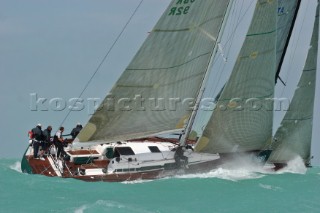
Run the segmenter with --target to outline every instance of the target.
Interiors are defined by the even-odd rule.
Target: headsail
[[[110,93],[103,102],[99,111],[95,112],[76,140],[77,141],[123,140],[141,137],[150,134],[183,128],[185,122],[189,117],[191,113],[189,102],[183,103],[186,99],[190,100],[195,99],[207,68],[227,9],[229,4],[229,0],[173,0],[127,68],[116,83]]]
[[[313,110],[314,106],[315,88],[318,49],[319,29],[319,7],[318,5],[311,43],[311,47],[309,50],[307,59],[299,82],[298,87],[295,91],[292,101],[290,104],[289,109],[275,135],[272,147],[273,151],[268,161],[274,163],[285,163],[292,159],[298,155],[302,157],[306,164],[308,164],[310,160],[310,153],[312,132]]]
[[[274,80],[276,65],[276,37],[277,33],[276,29],[277,19],[277,0],[259,0],[256,4],[254,15],[244,43],[230,78],[224,88],[217,104],[217,108],[213,113],[196,147],[197,151],[216,153],[229,153],[235,151],[245,151],[260,150],[267,141],[271,139],[272,135],[272,104],[266,107],[264,104],[266,99],[273,98],[274,90]]]

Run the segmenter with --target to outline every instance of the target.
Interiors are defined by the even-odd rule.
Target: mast
[[[277,83],[278,78],[283,84],[285,84],[282,80],[279,75],[281,70],[282,66],[287,50],[294,27],[297,17],[300,8],[301,2],[301,0],[298,0],[293,19],[289,32],[288,37],[287,37],[283,52],[282,53],[279,64],[277,68],[275,79],[275,83]]]
[[[89,142],[94,143],[98,141],[117,141],[141,138],[174,130],[178,132],[185,128],[185,122],[189,120],[193,111],[180,101],[189,98],[196,100],[204,77],[220,32],[230,0],[224,1],[219,0],[183,1],[172,0],[167,8],[132,60],[116,82],[109,93],[100,105],[99,109],[93,114],[86,125],[75,139],[81,143]]]
[[[213,61],[218,51],[218,46],[221,40],[230,12],[231,8],[233,4],[234,0],[230,0],[228,4],[228,7],[224,16],[223,22],[219,31],[218,37],[216,41],[216,46],[215,44],[214,50],[211,55],[211,58],[208,64],[201,86],[199,90],[194,108],[184,132],[182,132],[182,137],[181,137],[179,142],[180,146],[185,146],[187,142],[187,139],[192,129],[193,124],[198,111],[199,106],[202,98],[205,91],[207,81],[210,75],[210,70],[212,66]]]

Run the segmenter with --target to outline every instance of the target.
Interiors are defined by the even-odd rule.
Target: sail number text
[[[283,7],[278,7],[278,15],[283,15],[285,12],[285,8]]]
[[[195,2],[195,0],[177,0],[177,1],[174,7],[171,8],[170,11],[168,15],[170,16],[179,15],[183,15],[188,14],[188,13],[190,9],[191,3]]]

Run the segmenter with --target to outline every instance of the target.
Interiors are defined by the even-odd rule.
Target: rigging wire
[[[203,110],[203,112],[199,114],[199,118],[198,116],[197,121],[198,122],[203,126],[208,118],[208,112],[206,111],[213,111],[214,109],[215,108],[211,109],[211,107],[215,107],[213,105],[211,106],[210,104],[210,108],[208,110]],[[207,92],[206,96],[212,97],[214,96],[216,88],[214,89],[212,88],[216,85],[217,85],[220,80],[221,77],[219,77],[217,82],[215,81],[206,88]],[[212,66],[213,68],[214,64],[216,64],[218,72],[217,74],[221,75],[223,71],[221,68],[221,66],[226,64],[225,62],[223,63],[220,59],[219,61],[219,65],[217,65],[218,61],[214,59],[212,60],[215,60]],[[235,2],[233,2],[232,11],[230,15],[230,19],[232,20],[236,19],[237,13],[236,15],[236,11]],[[230,38],[235,32],[234,30],[228,30],[227,37]],[[238,24],[234,21],[230,21],[233,23],[231,29],[233,29],[235,24]],[[228,48],[226,56],[227,56],[228,59],[230,47]],[[228,44],[228,42],[227,42],[222,46],[227,46]],[[205,129],[201,128],[202,131],[205,131],[203,130]],[[231,45],[232,41],[230,44]]]
[[[231,48],[234,41],[234,36],[235,38],[236,31],[242,21],[254,2],[254,0],[252,0],[250,4],[243,15],[240,17],[243,7],[243,1],[242,3],[239,15],[237,21],[232,22],[234,23],[231,29],[229,30],[232,30],[231,34],[229,35],[228,36],[224,46],[228,46],[227,53],[226,55],[229,55],[230,53]],[[221,66],[221,62],[220,62],[218,74],[219,75],[218,79],[218,83],[221,80],[223,72],[225,71],[226,63],[223,63]],[[211,92],[212,96],[215,94],[218,88],[218,84],[215,84],[215,87],[213,91],[212,90]],[[214,60],[213,67],[217,62],[218,58],[217,56]],[[213,88],[213,85],[211,88],[211,91]],[[222,69],[221,67],[222,65]],[[235,17],[236,19],[236,16]]]
[[[78,98],[82,98],[81,97],[97,73],[100,69],[102,65],[105,61],[116,44],[131,21],[134,16],[140,7],[144,0],[141,0],[124,26],[119,34],[116,38],[107,52],[95,70],[83,89],[78,97]],[[72,103],[74,104],[70,107],[69,106],[69,110],[65,117],[62,121],[60,125],[61,127],[66,120],[67,119],[76,103]]]
[[[227,47],[226,50],[226,55],[228,59],[228,55],[229,56],[236,32],[237,29],[252,6],[255,1],[256,0],[252,0],[249,5],[244,11],[244,13],[241,17],[244,7],[244,1],[242,1],[240,9],[240,12],[237,13],[235,10],[235,5],[232,7],[234,7],[232,13],[230,17],[234,20],[231,28],[230,27],[231,34],[229,31],[227,37],[227,38],[224,45],[223,46]],[[217,75],[219,76],[216,84],[211,84],[211,85],[208,91],[210,92],[208,94],[211,98],[215,94],[218,88],[218,82],[220,82],[222,77],[223,71],[224,73],[226,66],[226,62],[222,63],[219,59],[220,58],[216,56],[213,63],[212,67],[214,66],[219,66],[218,67],[218,71]],[[205,122],[207,114],[208,113],[202,112],[197,119],[198,122],[204,125],[205,125]],[[218,61],[220,61],[218,65]]]
[[[232,39],[234,38],[234,35],[236,31],[239,26],[239,22],[240,24],[246,16],[252,6],[252,5],[255,1],[256,0],[252,0],[250,4],[247,8],[243,15],[242,14],[241,18],[238,19],[238,22],[231,35],[231,37],[230,35],[226,41],[226,43],[229,43],[231,40]],[[213,63],[214,65],[215,63],[218,58],[216,57]]]

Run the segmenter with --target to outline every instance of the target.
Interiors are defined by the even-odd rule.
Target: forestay
[[[280,126],[275,135],[272,147],[273,151],[269,159],[269,162],[276,163],[285,163],[299,155],[308,164],[310,161],[310,155],[312,131],[313,110],[314,106],[315,88],[317,61],[319,31],[319,7],[318,5],[311,43],[311,47],[309,50],[307,59],[297,88],[295,91],[292,101],[286,114]]]
[[[160,19],[142,46],[103,102],[99,110],[95,112],[76,140],[77,141],[123,140],[142,137],[151,134],[183,128],[191,113],[190,101],[195,99],[206,71],[228,6],[230,0],[173,0]]]
[[[277,0],[259,0],[256,4],[254,15],[243,45],[229,80],[223,90],[217,104],[217,107],[213,113],[196,147],[197,151],[216,153],[228,153],[236,151],[247,151],[260,150],[264,145],[272,136],[272,115],[273,105],[268,99],[273,98],[274,90],[274,80],[276,65],[276,42]]]

